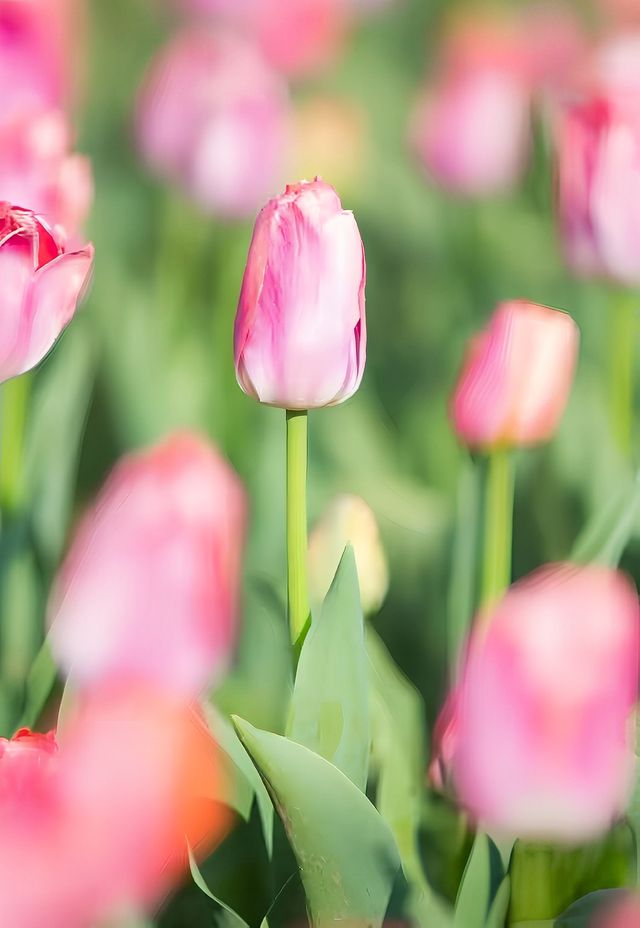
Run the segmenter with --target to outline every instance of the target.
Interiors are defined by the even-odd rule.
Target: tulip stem
[[[309,618],[309,606],[307,576],[307,512],[306,489],[308,446],[307,421],[307,411],[286,411],[287,457],[287,574],[288,614],[292,643],[296,646],[304,632]]]
[[[24,471],[23,452],[26,417],[31,385],[31,376],[27,373],[7,381],[2,387],[2,408],[0,462],[0,505],[4,515],[15,513],[23,502],[24,486]]]
[[[482,609],[489,607],[499,600],[510,584],[511,580],[512,541],[514,493],[514,470],[512,452],[504,448],[497,448],[490,452],[487,462],[485,497],[483,560],[481,598]]]
[[[633,294],[628,292],[615,293],[611,327],[611,414],[613,433],[620,452],[629,460],[632,453],[633,426],[635,344],[636,340],[636,315],[638,304]]]

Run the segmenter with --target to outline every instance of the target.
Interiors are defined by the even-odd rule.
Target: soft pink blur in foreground
[[[209,798],[216,795],[218,777],[215,744],[192,711],[150,691],[132,689],[95,692],[70,723],[60,748],[52,735],[34,735],[22,730],[10,741],[0,740],[0,806],[3,824],[0,833],[0,908],[4,924],[22,928],[85,928],[129,905],[147,907],[158,902],[186,866],[186,840],[201,851],[219,837],[226,826],[226,813]]]
[[[359,386],[364,372],[366,349],[365,288],[366,269],[363,244],[353,213],[343,210],[338,195],[330,185],[318,180],[288,186],[284,194],[270,201],[258,215],[249,252],[235,324],[234,349],[237,380],[244,391],[263,403],[289,409],[306,409],[338,404],[349,398]]]
[[[461,801],[480,822],[497,832],[532,839],[580,842],[596,837],[622,812],[629,795],[634,765],[630,720],[638,689],[638,599],[634,588],[622,574],[605,568],[556,565],[539,571],[512,587],[498,607],[481,621],[470,642],[457,693],[454,744],[452,754],[453,778]]]
[[[41,361],[75,313],[79,299],[88,282],[93,260],[93,249],[91,245],[75,251],[67,251],[60,231],[53,232],[30,211],[0,201],[0,278],[3,282],[0,300],[0,382],[29,370]]]
[[[453,397],[451,411],[454,427],[460,439],[468,446],[486,448],[501,445],[529,445],[547,440],[553,435],[564,412],[571,386],[578,352],[579,334],[576,324],[567,313],[523,301],[513,301],[499,305],[486,328],[471,341]]]
[[[157,56],[144,83],[139,100],[136,131],[141,151],[153,170],[182,186],[202,209],[230,217],[253,215],[266,198],[278,189],[284,172],[289,128],[289,104],[286,86],[270,68],[253,45],[230,32],[195,27],[178,34]]]
[[[597,915],[592,921],[592,928],[638,928],[640,925],[640,896],[629,893],[624,899],[612,908],[606,907],[606,912],[602,915]]]
[[[82,521],[55,588],[50,605],[51,641],[54,654],[73,679],[87,686],[105,680],[142,679],[181,694],[197,694],[228,664],[235,634],[239,584],[246,515],[245,493],[236,474],[212,446],[196,435],[178,434],[147,451],[125,457],[116,467],[95,504]]]

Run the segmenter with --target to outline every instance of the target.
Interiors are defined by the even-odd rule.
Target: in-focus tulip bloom
[[[638,691],[638,601],[636,591],[622,574],[605,568],[556,565],[542,569],[514,586],[475,632],[470,642],[457,693],[453,777],[460,800],[478,820],[497,832],[535,840],[586,841],[605,831],[625,807],[633,777],[634,759],[630,721]]]
[[[461,440],[470,447],[482,448],[536,444],[551,438],[564,412],[571,388],[578,353],[579,335],[577,326],[569,315],[561,311],[523,301],[513,301],[499,305],[486,328],[471,340],[451,404],[451,415],[455,430]]]
[[[595,63],[593,79],[580,98],[566,105],[559,114],[556,126],[558,173],[558,212],[563,243],[568,264],[577,274],[606,277],[626,285],[637,286],[640,282],[640,243],[636,234],[640,214],[640,35],[616,42],[602,50]]]
[[[63,113],[56,110],[27,110],[12,120],[0,121],[0,195],[10,202],[28,205],[35,213],[43,217],[50,226],[61,225],[68,236],[76,237],[88,215],[93,196],[93,186],[91,166],[88,158],[71,153],[71,134],[68,122]]]
[[[59,746],[53,734],[41,735],[22,730],[12,740],[0,740],[0,801],[2,828],[0,835],[0,903],[4,924],[24,928],[88,928],[129,905],[146,908],[157,903],[186,868],[186,840],[200,853],[209,849],[228,824],[222,807],[210,801],[220,787],[216,746],[194,712],[158,693],[140,688],[94,692],[69,724]]]
[[[345,494],[335,498],[326,510],[312,532],[309,541],[309,579],[312,599],[318,604],[323,601],[334,577],[345,547],[350,543],[353,547],[357,569],[363,610],[365,614],[377,612],[385,599],[389,583],[388,567],[375,515],[365,501],[359,497]]]
[[[252,216],[267,197],[276,193],[284,174],[290,115],[287,89],[282,79],[272,71],[259,52],[250,42],[226,31],[192,27],[177,35],[153,62],[142,89],[138,105],[136,133],[141,152],[154,171],[182,186],[202,209],[230,217]]]
[[[349,398],[357,390],[364,372],[366,349],[365,291],[366,268],[363,244],[353,213],[343,210],[337,192],[329,185],[318,179],[288,186],[284,194],[270,201],[261,211],[256,222],[245,271],[234,330],[234,351],[237,379],[244,392],[263,403],[287,409],[299,410],[335,405]]]
[[[446,43],[440,72],[424,92],[413,114],[411,133],[414,148],[427,173],[439,184],[451,191],[468,196],[488,196],[511,189],[521,178],[529,158],[531,90],[528,62],[523,54],[519,36],[506,23],[490,24],[472,22],[464,24]]]
[[[238,478],[224,459],[203,438],[181,433],[146,451],[125,457],[115,468],[95,504],[82,521],[53,592],[50,608],[52,652],[77,683],[86,685],[105,680],[142,679],[182,694],[197,694],[228,664],[235,633],[239,581],[246,514],[245,494]]]
[[[67,250],[60,231],[51,229],[31,211],[0,201],[0,366],[0,383],[32,368],[42,360],[75,313],[79,299],[88,282],[93,262],[93,247],[88,245],[78,250]]]

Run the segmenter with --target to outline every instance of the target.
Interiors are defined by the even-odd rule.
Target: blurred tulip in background
[[[301,177],[319,176],[331,178],[332,184],[344,194],[356,191],[366,182],[371,152],[366,112],[355,103],[346,98],[325,95],[310,97],[299,102],[295,111],[291,175]]]

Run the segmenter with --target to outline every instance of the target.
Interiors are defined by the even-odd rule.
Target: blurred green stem
[[[24,494],[24,466],[23,457],[26,416],[31,388],[31,374],[24,374],[7,381],[2,388],[2,408],[0,466],[0,504],[4,516],[15,513],[22,503]]]
[[[292,642],[295,646],[303,633],[309,616],[309,608],[307,578],[307,514],[306,489],[308,446],[307,423],[307,411],[286,411],[287,473],[287,582],[289,623]]]
[[[505,448],[496,448],[489,453],[487,464],[485,499],[481,605],[483,609],[492,605],[499,599],[508,587],[511,581],[512,539],[514,492],[514,469],[512,452]]]
[[[611,396],[611,419],[614,437],[620,451],[629,460],[632,454],[634,379],[637,297],[628,291],[616,291],[613,296],[613,307],[611,325],[611,367],[610,374]]]

